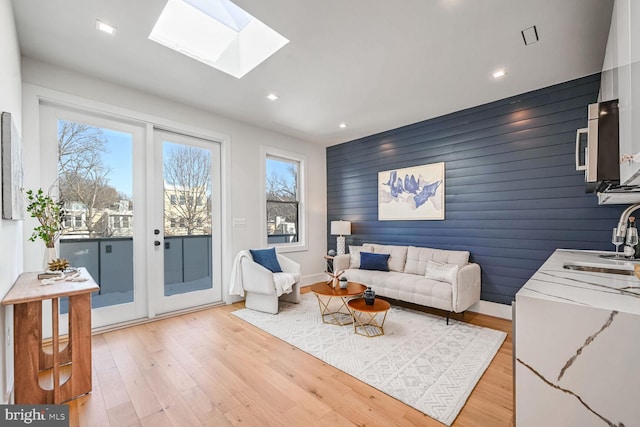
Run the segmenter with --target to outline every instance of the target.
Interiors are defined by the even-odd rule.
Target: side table
[[[349,301],[348,306],[351,311],[353,316],[354,332],[357,334],[369,337],[374,337],[384,335],[384,323],[386,319],[387,313],[390,308],[390,303],[384,300],[378,298],[374,299],[374,305],[366,305],[364,298],[357,298]]]
[[[91,293],[100,290],[85,268],[80,268],[80,277],[88,279],[82,282],[58,281],[51,285],[42,285],[35,272],[21,274],[2,301],[2,305],[14,305],[14,358],[15,404],[59,404],[90,392],[92,387],[91,340]],[[52,303],[52,338],[51,351],[45,350],[42,344],[42,302],[50,299]],[[64,349],[60,350],[59,321],[59,301],[61,297],[69,297],[69,332],[68,343]]]

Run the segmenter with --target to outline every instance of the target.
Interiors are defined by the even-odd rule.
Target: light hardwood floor
[[[443,426],[439,422],[284,342],[250,325],[230,314],[244,305],[240,303],[229,306],[217,307],[93,336],[93,393],[70,402],[70,425],[83,427],[168,426],[398,426]],[[452,426],[485,426],[496,427],[513,425],[511,321],[467,312],[464,321],[508,332],[507,338]]]

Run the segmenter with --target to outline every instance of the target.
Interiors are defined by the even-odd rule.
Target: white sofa
[[[480,265],[469,262],[469,251],[455,251],[409,246],[382,245],[366,243],[361,246],[350,246],[349,254],[334,256],[333,264],[334,272],[344,271],[341,276],[346,276],[349,280],[369,286],[380,296],[431,307],[447,311],[447,324],[450,314],[463,312],[480,299],[481,277]],[[360,268],[360,252],[379,254],[389,254],[388,271],[365,270]]]

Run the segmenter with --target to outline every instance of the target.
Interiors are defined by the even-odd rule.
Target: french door
[[[220,270],[221,254],[220,223],[220,143],[168,131],[155,129],[153,133],[154,170],[152,182],[149,186],[153,189],[154,207],[151,213],[154,230],[153,251],[150,256],[150,265],[164,267],[151,269],[149,274],[157,314],[222,301]]]
[[[85,267],[100,286],[100,292],[92,294],[92,327],[103,327],[222,300],[220,269],[220,143],[158,130],[149,124],[91,113],[44,102],[41,106],[41,186],[45,189],[55,182],[65,209],[65,228],[57,246],[60,256],[68,259],[72,266]],[[61,314],[66,314],[66,303],[61,301]]]

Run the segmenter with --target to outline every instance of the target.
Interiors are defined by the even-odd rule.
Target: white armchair
[[[252,260],[251,255],[240,257],[240,267],[242,278],[242,287],[246,294],[245,307],[251,309],[274,314],[278,314],[278,299],[299,304],[300,298],[300,292],[299,283],[301,276],[300,265],[294,261],[277,253],[278,262],[283,272],[293,276],[295,281],[291,288],[291,293],[285,293],[279,288],[273,276],[282,273],[274,273]]]

